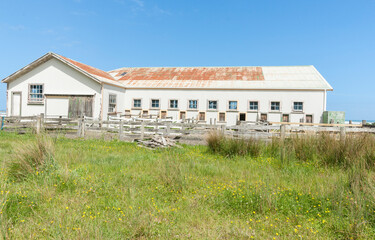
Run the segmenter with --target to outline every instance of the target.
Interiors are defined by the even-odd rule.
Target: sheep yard
[[[2,131],[0,135],[0,233],[3,239],[252,239],[375,239],[375,180],[374,176],[375,142],[373,135],[347,136],[345,140],[333,140],[330,136],[294,138],[282,143],[275,139],[267,144],[252,141],[224,139],[218,135],[213,134],[208,137],[208,146],[187,146],[151,150],[129,143],[116,140],[108,141],[97,139],[87,140],[45,136],[26,133],[21,135]]]

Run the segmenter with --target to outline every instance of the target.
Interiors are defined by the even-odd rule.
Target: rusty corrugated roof
[[[109,72],[113,76],[119,81],[136,80],[175,80],[179,81],[190,80],[242,80],[246,81],[259,80],[264,80],[263,72],[261,67],[155,67],[145,68],[139,67],[141,68],[123,68],[115,70]]]
[[[110,74],[104,71],[90,66],[79,62],[63,56],[56,54],[58,56],[69,62],[82,70],[88,73],[99,77],[104,78],[108,80],[115,80]]]

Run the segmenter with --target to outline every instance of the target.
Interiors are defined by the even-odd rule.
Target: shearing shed
[[[209,67],[126,67],[107,72],[70,59],[55,53],[48,53],[2,80],[7,86],[7,116],[28,116],[37,115],[71,117],[85,116],[97,119],[106,119],[110,116],[169,118],[173,120],[194,119],[202,124],[213,120],[219,124],[234,125],[241,121],[252,122],[263,121],[321,123],[327,102],[327,91],[333,91],[332,87],[313,66],[277,66]]]

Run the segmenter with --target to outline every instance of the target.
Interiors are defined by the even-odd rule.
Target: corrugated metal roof
[[[248,81],[257,80],[264,80],[264,78],[261,67],[153,67],[149,68],[123,68],[109,72],[114,75],[116,79],[120,81],[131,80],[177,80],[181,81],[186,80],[244,80]]]
[[[313,66],[291,66],[269,67],[254,67],[250,66],[240,67],[179,67],[121,68],[107,72],[59,55],[54,53],[48,53],[22,69],[2,80],[2,82],[9,82],[53,57],[73,67],[97,81],[114,85],[124,88],[173,88],[212,89],[262,89],[266,90],[279,89],[292,90],[292,89],[315,90],[332,90],[332,88],[328,83]]]
[[[127,88],[199,88],[222,89],[310,89],[317,90],[319,89],[332,90],[332,88],[313,66],[282,66],[278,67],[183,67],[167,68],[163,67],[141,68],[122,68],[108,72],[113,76]]]

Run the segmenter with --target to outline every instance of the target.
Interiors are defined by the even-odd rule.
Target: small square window
[[[44,97],[44,93],[43,84],[33,84],[29,86],[29,102],[42,102]]]
[[[178,100],[170,100],[170,108],[175,109],[179,108],[178,107]]]
[[[237,101],[229,101],[229,110],[237,110]]]
[[[258,102],[256,101],[250,101],[249,104],[249,109],[255,111],[259,110],[258,109]]]
[[[151,102],[151,107],[154,108],[159,108],[160,107],[160,103],[159,99],[152,99]]]
[[[212,110],[216,110],[217,108],[217,101],[210,101],[212,100],[208,101],[208,109]]]
[[[197,109],[198,101],[196,100],[189,100],[189,109]]]
[[[141,99],[134,99],[133,102],[133,107],[136,108],[141,108],[142,104],[142,103]]]
[[[296,111],[303,111],[303,102],[294,102],[293,106],[293,110]]]
[[[271,110],[274,111],[279,111],[280,109],[280,102],[271,102]]]

